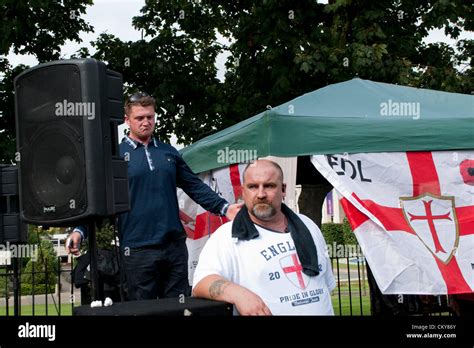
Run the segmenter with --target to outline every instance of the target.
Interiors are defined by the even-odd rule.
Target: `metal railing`
[[[333,292],[333,302],[334,310],[336,315],[370,315],[370,294],[366,269],[365,265],[365,261],[361,255],[357,255],[352,257],[334,257],[330,258],[332,265],[333,272],[336,282],[336,287]]]
[[[76,302],[77,290],[75,294],[74,286],[71,281],[71,273],[73,269],[72,263],[65,263],[61,262],[61,257],[57,257],[57,270],[48,270],[46,263],[43,270],[37,270],[34,261],[32,264],[32,268],[30,272],[23,269],[21,259],[12,259],[12,265],[6,266],[0,266],[0,316],[23,315],[30,315],[34,316],[39,315],[71,315],[74,306],[78,304]],[[22,282],[22,276],[27,276],[31,276],[31,282],[25,283]],[[56,280],[53,284],[49,280],[53,274]],[[44,279],[44,282],[39,283],[38,278]]]
[[[332,297],[334,310],[336,315],[356,316],[367,315],[392,316],[393,315],[424,315],[428,316],[439,315],[452,315],[449,305],[449,300],[447,295],[432,296],[428,295],[382,295],[368,269],[366,261],[363,254],[360,253],[345,257],[331,257],[332,268],[336,283],[336,287],[333,291]]]
[[[21,259],[16,259],[10,266],[0,266],[0,316],[23,315],[72,315],[74,306],[80,305],[81,292],[72,284],[71,277],[73,266],[72,262],[64,263],[57,257],[57,271],[47,270],[37,271],[34,264],[30,273],[21,268]],[[369,278],[365,260],[362,255],[354,255],[350,257],[331,257],[332,268],[337,287],[332,292],[332,299],[335,315],[346,315],[351,316],[372,315],[374,309],[370,291]],[[447,296],[436,296],[439,306],[434,306],[434,310],[430,312],[420,308],[411,312],[407,312],[408,315],[451,315],[447,306]],[[21,279],[25,275],[31,275],[31,285],[22,284]],[[54,272],[56,280],[54,284],[48,284],[49,277]],[[36,282],[40,273],[46,281],[42,285]],[[35,293],[40,289],[48,289],[46,293],[39,294]]]

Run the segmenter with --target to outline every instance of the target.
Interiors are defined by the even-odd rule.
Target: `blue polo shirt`
[[[120,244],[122,248],[134,248],[165,243],[167,241],[185,238],[186,234],[179,217],[179,207],[177,199],[176,188],[180,187],[188,196],[205,209],[216,214],[220,214],[222,208],[227,202],[206,185],[192,171],[175,148],[152,138],[148,145],[144,145],[125,136],[120,145],[120,154],[128,163],[130,202],[131,210],[119,216],[119,228]],[[87,234],[86,228],[82,226],[78,228],[86,238]]]

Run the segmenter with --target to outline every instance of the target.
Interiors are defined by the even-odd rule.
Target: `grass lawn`
[[[35,304],[35,311],[34,316],[46,316],[46,304]],[[29,316],[33,315],[33,305],[21,305],[21,315]],[[61,315],[66,316],[71,316],[72,314],[71,304],[61,304]],[[57,310],[54,304],[48,304],[48,316],[58,316]],[[0,316],[6,316],[6,307],[1,305],[0,310]],[[13,306],[9,306],[9,316],[14,316],[14,310]]]
[[[341,302],[339,305],[339,292],[336,286],[333,292],[332,299],[335,315],[351,315],[351,306],[352,308],[352,315],[360,316],[361,315],[371,315],[370,300],[370,294],[369,287],[367,281],[365,283],[365,295],[363,289],[360,289],[360,295],[359,292],[359,282],[354,280],[351,284],[351,299],[349,293],[349,287],[348,283],[341,283],[340,288],[340,292]],[[361,311],[361,297],[362,299],[362,314]],[[362,288],[364,283],[361,283]]]
[[[366,296],[361,289],[362,297],[362,314],[361,313],[361,308],[359,292],[359,285],[357,280],[353,282],[351,282],[352,306],[349,295],[349,288],[348,283],[341,283],[340,289],[341,297],[341,304],[339,304],[339,294],[337,288],[337,286],[333,292],[332,299],[335,315],[351,316],[351,312],[350,308],[352,307],[352,316],[358,316],[363,315],[366,316],[370,315],[370,301],[369,288],[366,281]],[[72,316],[72,309],[69,303],[61,304],[61,316]],[[36,304],[34,316],[46,316],[46,305],[42,304]],[[21,315],[33,315],[33,305],[21,305]],[[48,305],[48,316],[57,316],[57,310],[54,304],[50,303]],[[6,316],[6,306],[0,306],[0,316]],[[9,315],[13,317],[13,306],[9,306]]]
[[[370,302],[370,295],[362,296],[362,315],[361,312],[360,297],[353,294],[352,299],[352,315],[355,316],[361,316],[359,315],[369,316],[371,315]],[[337,292],[332,296],[332,301],[335,315],[338,316],[338,315],[349,316],[351,315],[351,310],[350,312],[351,305],[349,296],[341,293],[341,306],[339,306],[339,300]]]

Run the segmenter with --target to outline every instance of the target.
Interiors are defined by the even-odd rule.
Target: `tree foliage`
[[[23,65],[19,65],[12,69],[8,68],[4,70],[3,79],[0,80],[0,163],[13,163],[16,146],[15,141],[16,136],[15,133],[15,110],[13,88],[13,78],[27,68]]]
[[[27,285],[24,294],[31,294],[32,287],[35,286],[35,293],[45,293],[37,290],[45,290],[47,285],[48,293],[52,288],[53,290],[58,278],[57,275],[59,270],[58,259],[55,251],[52,242],[48,240],[42,240],[39,245],[39,247],[36,251],[36,255],[28,261],[26,268],[22,271],[21,282],[23,285]]]
[[[92,0],[72,1],[21,0],[3,0],[0,6],[0,16],[2,20],[0,26],[0,55],[7,56],[10,50],[17,54],[32,54],[41,62],[59,59],[60,47],[68,40],[82,42],[79,35],[81,31],[85,32],[92,31],[92,27],[79,17],[85,13],[86,7],[92,4]]]
[[[23,65],[12,67],[7,58],[8,53],[33,55],[40,63],[60,59],[60,47],[65,44],[67,40],[81,42],[80,33],[93,31],[92,27],[79,17],[85,12],[87,6],[92,4],[92,0],[66,1],[31,0],[1,0],[0,5],[0,128],[0,163],[9,163],[13,161],[15,148],[15,127],[14,108],[13,79],[28,67]]]
[[[157,98],[159,119],[155,133],[165,142],[174,132],[181,143],[188,144],[258,113],[268,106],[276,106],[295,97],[324,86],[356,77],[377,81],[470,94],[473,89],[473,40],[459,40],[460,31],[473,31],[473,17],[469,2],[462,0],[387,0],[373,1],[351,0],[330,0],[326,5],[314,0],[291,1],[287,0],[236,1],[232,0],[187,0],[155,1],[147,0],[139,15],[133,18],[133,26],[142,32],[143,40],[125,42],[112,34],[101,34],[93,44],[95,51],[94,57],[107,62],[110,68],[123,73],[127,92],[142,90],[152,94]],[[32,53],[43,59],[57,58],[58,47],[65,37],[79,39],[78,32],[91,29],[77,17],[74,22],[70,18],[60,17],[65,23],[43,17],[45,10],[23,15],[43,29],[34,35],[31,24],[19,25],[17,12],[26,7],[11,5],[14,11],[2,9],[8,27],[19,26],[14,30],[10,28],[0,47],[12,47],[19,52]],[[442,29],[448,37],[457,40],[455,49],[443,42],[426,44],[428,33],[434,29]],[[226,56],[226,71],[224,79],[217,79],[216,61],[221,53]],[[88,1],[67,3],[68,9],[81,13]],[[0,99],[0,110],[12,110],[12,100],[2,95]],[[8,114],[5,121],[0,118],[0,125],[12,137],[10,122],[13,118]],[[5,74],[3,89],[11,85],[11,80],[18,71]],[[48,2],[49,12],[65,10],[56,9],[56,2]],[[85,47],[78,52],[78,56],[91,56]],[[30,35],[13,35],[23,30]],[[57,34],[45,38],[48,33],[56,30]],[[4,138],[0,143],[8,143],[12,139]],[[37,5],[45,1],[29,1]]]
[[[176,133],[180,142],[187,144],[264,110],[268,105],[275,106],[302,94],[327,85],[357,77],[378,81],[465,93],[473,91],[472,66],[473,40],[458,40],[456,50],[444,43],[428,44],[424,41],[431,29],[442,29],[449,38],[457,39],[462,30],[473,30],[473,20],[468,3],[461,0],[446,1],[390,0],[375,1],[349,0],[332,0],[326,5],[313,0],[298,1],[282,0],[243,1],[183,0],[179,1],[147,1],[140,14],[133,19],[134,26],[144,34],[145,40],[125,43],[112,35],[102,35],[94,44],[97,51],[95,57],[107,61],[111,68],[123,72],[129,90],[145,90],[155,95],[161,108],[156,132],[161,138],[168,139],[171,133]],[[216,57],[222,53],[227,54],[225,81],[216,79]]]

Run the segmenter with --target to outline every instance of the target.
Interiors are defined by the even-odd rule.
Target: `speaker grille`
[[[83,140],[83,116],[65,113],[66,109],[57,107],[69,103],[82,102],[80,71],[76,65],[63,64],[36,69],[25,75],[17,81],[16,86],[18,93],[18,116],[20,117],[21,169],[22,197],[27,197],[23,208],[25,216],[31,220],[53,220],[59,216],[63,218],[68,218],[81,215],[87,208],[86,185]]]
[[[82,102],[80,70],[74,65],[62,64],[64,65],[49,66],[36,69],[25,75],[23,75],[16,85],[18,95],[17,98],[22,101],[18,105],[18,112],[21,117],[21,121],[26,124],[30,122],[35,123],[47,122],[47,123],[61,119],[61,116],[56,116],[56,104],[65,102]]]
[[[31,195],[27,211],[34,212],[31,217],[38,217],[55,216],[59,214],[64,217],[72,217],[83,213],[87,207],[86,199],[84,163],[84,156],[82,148],[82,137],[71,127],[64,125],[61,127],[45,126],[29,144],[34,150],[25,152],[31,155],[23,159],[24,167],[22,182],[27,183],[24,189]]]

